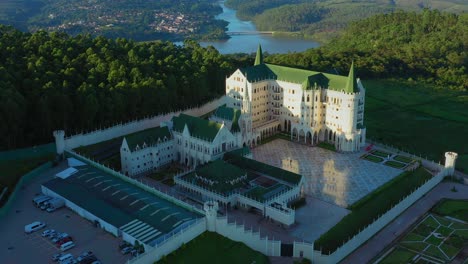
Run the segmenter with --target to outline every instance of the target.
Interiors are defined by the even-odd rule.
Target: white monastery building
[[[352,64],[348,76],[342,76],[263,63],[261,47],[259,46],[254,66],[236,70],[231,76],[226,79],[226,95],[231,99],[227,106],[241,110],[240,125],[244,143],[250,146],[270,135],[279,131],[286,131],[291,134],[291,138],[311,144],[326,142],[333,144],[337,150],[345,152],[356,151],[365,145],[366,130],[363,123],[364,117],[364,110],[365,90],[360,80],[355,78],[354,65]]]
[[[363,123],[365,90],[360,80],[355,77],[353,63],[348,76],[342,76],[263,63],[261,47],[259,46],[254,66],[239,69],[226,79],[226,89],[227,105],[220,105],[208,120],[183,114],[173,117],[171,121],[162,123],[160,127],[149,129],[126,136],[123,140],[120,151],[123,173],[131,176],[151,171],[171,162],[176,161],[194,167],[221,158],[225,152],[245,146],[253,147],[265,138],[282,131],[290,133],[292,139],[309,144],[324,142],[334,145],[337,151],[346,152],[357,151],[365,145],[366,130]]]

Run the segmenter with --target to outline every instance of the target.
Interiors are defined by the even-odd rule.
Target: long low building
[[[63,198],[68,207],[83,217],[93,222],[109,232],[133,244],[137,241],[143,244],[148,250],[148,246],[154,247],[182,229],[186,228],[205,216],[198,212],[178,205],[159,196],[144,190],[130,183],[87,164],[83,164],[78,166],[69,168],[62,173],[59,173],[55,179],[49,181],[42,185],[42,192],[47,195]]]

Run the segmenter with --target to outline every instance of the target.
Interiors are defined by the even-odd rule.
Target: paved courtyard
[[[300,174],[305,177],[305,192],[310,195],[324,201],[345,207],[354,203],[375,189],[403,172],[402,170],[360,159],[363,152],[346,154],[331,151],[317,147],[313,147],[294,143],[286,140],[278,139],[271,142],[252,149],[253,159]]]

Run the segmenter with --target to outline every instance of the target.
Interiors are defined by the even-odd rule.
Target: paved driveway
[[[305,177],[305,190],[307,194],[322,200],[326,202],[335,204],[342,207],[347,207],[360,199],[380,186],[404,171],[384,165],[360,159],[364,152],[354,153],[339,153],[317,147],[308,146],[280,139],[275,140],[252,149],[254,159],[286,170],[301,174]]]

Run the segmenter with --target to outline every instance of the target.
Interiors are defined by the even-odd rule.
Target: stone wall
[[[200,116],[214,110],[219,106],[225,103],[225,96],[220,97],[199,107],[163,114],[156,116],[133,121],[124,124],[120,124],[107,128],[100,129],[87,133],[82,133],[71,136],[65,138],[65,150],[71,150],[81,146],[85,146],[94,144],[143,130],[159,126],[161,122],[165,122],[171,120],[173,116],[183,113],[195,116]]]

